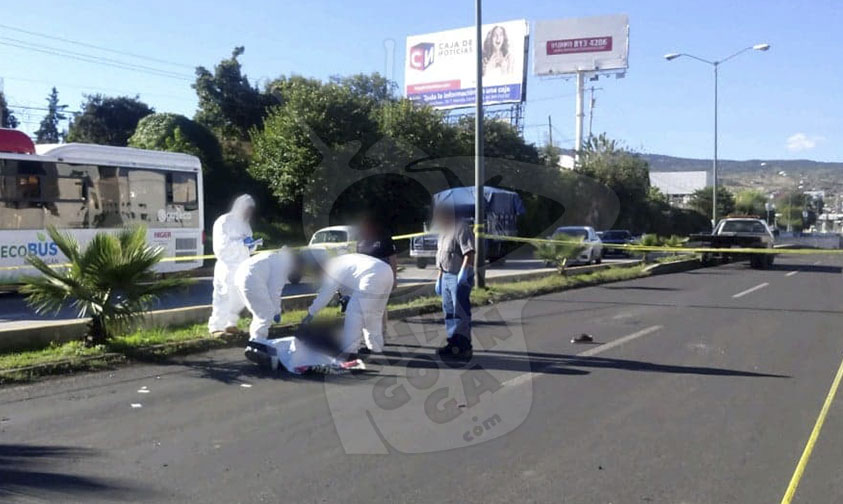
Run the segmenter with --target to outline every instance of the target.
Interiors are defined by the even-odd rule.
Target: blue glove
[[[465,286],[469,286],[469,287],[473,285],[473,268],[469,267],[463,267],[459,272],[457,277],[457,281],[458,285]]]
[[[282,319],[281,317],[281,313],[277,313],[273,318],[274,323],[278,324],[279,323],[280,323]]]
[[[441,296],[442,292],[442,283],[443,281],[441,273],[437,278],[434,289],[434,291],[437,296]]]
[[[307,325],[311,323],[313,319],[313,315],[309,314],[302,319],[301,324],[303,325]]]
[[[255,250],[257,247],[262,245],[263,244],[263,240],[261,239],[257,239],[257,240],[251,237],[247,237],[243,239],[243,243],[251,250]]]

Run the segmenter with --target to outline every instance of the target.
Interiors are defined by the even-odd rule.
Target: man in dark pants
[[[474,258],[474,236],[466,222],[456,220],[453,208],[446,206],[439,206],[434,213],[434,226],[439,234],[437,247],[436,262],[439,272],[435,288],[437,295],[441,295],[448,341],[445,346],[439,349],[438,353],[441,357],[468,360],[472,357],[470,293],[474,282],[473,262]]]

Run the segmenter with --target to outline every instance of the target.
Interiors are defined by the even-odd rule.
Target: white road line
[[[622,337],[607,343],[582,352],[576,355],[583,357],[590,357],[624,344],[641,337],[659,330],[664,326],[658,325],[654,326],[651,326],[636,332]]]
[[[617,339],[582,352],[575,355],[579,357],[590,357],[627,343],[638,338],[642,337],[657,331],[664,327],[660,325],[654,325]],[[525,373],[502,383],[509,387],[517,386],[533,379],[534,375],[538,375],[542,373]]]
[[[757,290],[767,287],[770,284],[766,282],[760,284],[746,290],[738,293],[732,296],[734,298],[739,298],[744,296]]]
[[[789,272],[784,276],[789,277],[793,276],[799,272],[799,270],[795,270],[790,272]]]

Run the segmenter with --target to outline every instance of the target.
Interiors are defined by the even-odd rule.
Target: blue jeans
[[[473,282],[473,273],[472,273],[470,285],[458,285],[457,274],[442,272],[442,303],[448,340],[451,343],[463,347],[471,347],[471,315],[470,294]]]

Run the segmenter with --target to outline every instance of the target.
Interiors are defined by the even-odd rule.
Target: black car
[[[611,245],[628,245],[632,243],[633,237],[630,231],[626,230],[607,230],[602,232],[601,238],[604,245],[603,250],[603,256],[618,255],[629,256],[630,253],[614,247]]]

